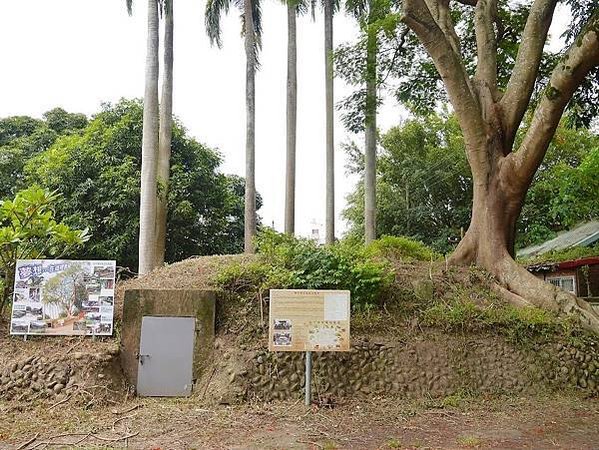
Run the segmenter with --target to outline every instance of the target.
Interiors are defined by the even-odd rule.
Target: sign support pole
[[[312,362],[312,351],[306,351],[305,362],[305,405],[308,406],[311,404],[311,396]]]

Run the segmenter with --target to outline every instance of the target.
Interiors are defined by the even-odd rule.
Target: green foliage
[[[449,253],[460,237],[460,228],[467,229],[470,221],[472,198],[471,174],[465,154],[463,139],[455,116],[431,115],[407,121],[402,126],[394,127],[382,136],[377,169],[377,235],[405,236],[423,242],[439,252]],[[569,229],[578,223],[599,217],[599,137],[587,129],[570,127],[563,123],[558,128],[555,136],[528,192],[517,228],[517,247],[523,247],[542,242],[555,236],[557,232]],[[349,236],[358,241],[363,235],[363,183],[359,183],[354,191],[348,197],[348,205],[343,214],[350,224]],[[346,149],[350,162],[348,168],[352,173],[362,174],[364,169],[363,154],[357,145],[347,145]]]
[[[562,123],[557,130],[555,136],[528,192],[518,226],[518,246],[523,247],[545,241],[553,237],[560,231],[570,229],[578,223],[599,217],[599,203],[597,199],[599,192],[599,137],[584,128],[571,128]]]
[[[4,289],[2,298],[0,302],[0,312],[10,299],[9,295],[14,278],[16,259],[33,259],[47,257],[59,257],[85,243],[89,238],[87,230],[80,231],[71,228],[63,223],[57,222],[54,218],[54,208],[59,199],[59,194],[51,193],[38,187],[32,187],[18,193],[13,200],[0,201],[0,273],[3,279]]]
[[[431,116],[407,121],[401,126],[392,128],[382,137],[377,166],[377,235],[404,236],[421,241],[439,251],[445,253],[451,251],[453,242],[459,240],[461,227],[467,227],[470,220],[472,197],[472,186],[470,170],[465,155],[463,139],[456,119],[452,116]],[[355,191],[348,196],[348,208],[342,213],[350,224],[349,235],[359,239],[363,234],[363,183],[359,183]],[[363,156],[357,147],[350,147],[351,172],[363,174]]]
[[[367,246],[366,251],[368,255],[384,257],[390,259],[406,262],[417,261],[425,261],[440,260],[442,255],[434,251],[421,242],[404,237],[390,236],[384,236],[373,242]]]
[[[556,332],[573,326],[569,322],[558,318],[552,313],[546,310],[537,308],[519,308],[497,301],[493,301],[486,305],[480,305],[465,296],[457,295],[447,301],[432,304],[423,311],[422,317],[424,325],[438,327],[448,331],[473,331],[492,330],[505,335],[511,341],[517,343],[525,343],[533,336],[548,336]],[[493,298],[491,293],[488,293],[489,298]]]
[[[119,264],[133,268],[137,266],[137,244],[143,111],[141,101],[123,100],[115,104],[108,104],[78,133],[67,132],[58,136],[52,145],[30,158],[25,165],[25,180],[62,193],[55,206],[57,215],[74,228],[89,228],[91,237],[87,245],[70,256],[103,259],[117,259]],[[179,123],[175,123],[173,129],[171,168],[168,203],[166,258],[169,263],[199,254],[236,253],[242,249],[243,235],[243,207],[244,179],[219,173],[220,155],[189,137],[186,131]],[[65,116],[58,110],[53,110],[45,115],[48,123],[57,129],[63,129],[83,123],[78,115]]]
[[[235,264],[223,270],[217,278],[218,284],[227,290],[239,293],[254,290],[265,291],[272,288],[323,289],[349,289],[352,294],[352,303],[355,307],[362,308],[375,304],[383,297],[383,293],[391,284],[393,277],[389,267],[384,263],[368,256],[362,246],[345,243],[333,246],[319,246],[309,240],[296,238],[267,229],[258,234],[257,243],[258,260],[247,264]]]

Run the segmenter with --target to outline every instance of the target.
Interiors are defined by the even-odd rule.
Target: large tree
[[[139,262],[138,273],[144,274],[152,270],[155,266],[156,230],[157,204],[157,170],[159,135],[159,113],[158,90],[159,66],[159,9],[158,0],[148,0],[147,37],[144,104],[141,186],[140,192],[139,227]]]
[[[585,24],[572,44],[562,54],[552,72],[547,87],[536,103],[531,124],[521,142],[516,146],[516,134],[531,103],[543,57],[543,51],[558,0],[536,0],[531,4],[515,61],[505,89],[498,83],[498,32],[501,28],[497,13],[497,0],[461,0],[460,3],[471,5],[474,18],[477,57],[474,72],[471,76],[462,56],[462,48],[452,18],[452,3],[448,0],[403,0],[404,22],[414,31],[432,59],[444,85],[463,133],[466,152],[473,176],[473,207],[470,227],[451,258],[453,264],[478,264],[495,275],[500,284],[497,289],[511,302],[523,306],[532,304],[554,311],[576,314],[587,328],[599,333],[599,317],[588,304],[535,277],[514,261],[516,223],[521,211],[527,191],[544,156],[565,109],[588,74],[599,66],[599,8],[590,5]]]
[[[246,253],[254,253],[254,239],[256,235],[257,217],[256,211],[257,199],[255,180],[255,76],[258,65],[258,51],[261,47],[262,25],[260,0],[241,0],[233,3],[241,10],[242,29],[246,58],[246,161],[244,233],[244,249]],[[205,22],[208,35],[212,44],[216,43],[219,47],[222,46],[220,21],[221,15],[228,12],[231,4],[231,0],[208,0],[206,7]]]

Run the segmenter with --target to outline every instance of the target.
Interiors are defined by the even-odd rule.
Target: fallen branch
[[[114,414],[120,415],[121,414],[125,414],[139,408],[143,406],[144,405],[138,404],[127,409],[122,411],[112,410],[111,412]]]
[[[130,438],[137,436],[140,432],[136,432],[134,433],[115,438],[106,438],[93,434],[90,436],[92,437],[102,441],[109,442],[117,442],[123,440],[127,440]]]
[[[37,433],[34,437],[30,439],[17,448],[17,450],[21,450],[26,448],[27,447],[35,441],[39,435],[39,433]]]
[[[324,446],[316,442],[311,441],[297,440],[295,442],[302,443],[313,445],[323,450]]]
[[[136,414],[132,414],[134,415],[125,416],[118,418],[114,421],[112,425],[112,429],[114,430],[116,424],[121,421],[123,420],[132,418],[136,416]]]
[[[48,411],[53,409],[53,408],[70,400],[71,396],[69,395],[67,395],[67,397],[60,401],[52,405],[47,409]]]

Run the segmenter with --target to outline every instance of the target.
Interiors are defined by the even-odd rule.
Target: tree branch
[[[520,182],[520,189],[526,189],[529,185],[545,154],[565,109],[575,92],[590,71],[599,65],[599,13],[596,13],[560,61],[553,72],[548,86],[534,114],[531,125],[518,151],[510,156],[513,161],[514,174]]]
[[[473,171],[483,175],[488,167],[487,155],[480,152],[485,138],[485,128],[479,105],[470,85],[470,80],[467,74],[461,57],[455,50],[449,38],[433,16],[428,4],[434,3],[435,7],[439,8],[439,2],[431,0],[405,0],[403,6],[405,23],[414,31],[430,55],[443,81],[463,132],[466,146]],[[441,16],[438,10],[434,12],[437,18]]]
[[[488,86],[493,94],[494,99],[497,100],[497,44],[496,37],[493,25],[497,15],[497,0],[480,0],[476,6],[475,13],[475,28],[477,48],[477,59],[478,59],[475,79],[484,83]]]
[[[457,2],[462,4],[465,5],[472,6],[476,6],[478,1],[479,0],[456,0]]]
[[[501,105],[504,113],[504,129],[507,147],[511,148],[513,144],[517,130],[528,107],[533,91],[543,53],[543,50],[556,6],[558,0],[535,0],[531,8],[529,15],[522,37],[516,61],[504,95],[501,101]]]

